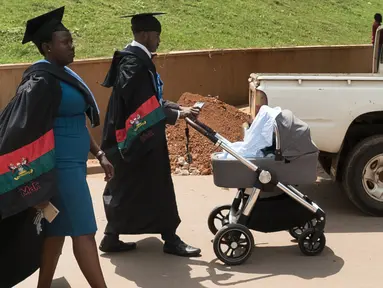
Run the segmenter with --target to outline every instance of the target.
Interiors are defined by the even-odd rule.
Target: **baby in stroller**
[[[295,117],[291,111],[262,106],[259,112],[251,125],[245,132],[244,142],[231,143],[208,126],[195,119],[186,118],[186,122],[209,139],[217,146],[221,147],[225,151],[212,154],[212,163],[214,184],[219,187],[226,188],[237,188],[237,194],[231,205],[222,205],[215,208],[210,214],[208,220],[209,229],[215,236],[213,243],[214,251],[218,259],[229,265],[238,265],[244,263],[251,255],[254,245],[254,238],[250,230],[267,233],[288,230],[293,238],[298,240],[299,247],[302,253],[309,256],[317,255],[322,252],[326,244],[324,233],[326,218],[324,211],[308,197],[296,189],[297,185],[315,183],[316,177],[317,162],[319,151],[311,139],[310,130],[307,124]]]

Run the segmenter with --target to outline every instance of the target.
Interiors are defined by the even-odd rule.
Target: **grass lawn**
[[[374,0],[255,0],[249,1],[237,0],[71,0],[0,0],[0,64],[35,61],[41,57],[32,44],[21,45],[26,20],[65,4],[66,12],[63,22],[74,34],[76,46],[76,58],[112,56],[114,49],[120,49],[131,40],[130,18],[122,19],[118,16],[145,11],[161,11],[169,13],[159,17],[163,25],[162,41],[159,52],[179,50],[221,48],[267,47],[305,45],[350,44],[369,44],[371,40],[371,28],[374,13],[379,12],[383,13],[382,1]]]

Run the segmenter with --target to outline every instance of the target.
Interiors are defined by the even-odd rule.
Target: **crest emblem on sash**
[[[22,158],[21,161],[15,164],[11,163],[8,166],[13,175],[13,177],[16,181],[25,176],[33,173],[34,171],[28,164],[28,159],[26,158]]]
[[[140,127],[141,127],[145,125],[146,125],[146,121],[142,121],[140,116],[139,114],[132,120],[130,120],[131,125],[133,125],[135,133]]]

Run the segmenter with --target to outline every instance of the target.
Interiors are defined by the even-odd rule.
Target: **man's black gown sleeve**
[[[168,100],[163,100],[163,103],[162,103],[165,115],[166,115],[166,123],[170,125],[175,125],[178,119],[179,109],[180,111],[180,106],[177,104]]]

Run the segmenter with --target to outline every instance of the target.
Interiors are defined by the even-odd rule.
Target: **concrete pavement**
[[[156,235],[145,235],[130,237],[124,236],[121,240],[138,240],[138,247],[136,251],[120,254],[105,255],[100,252],[101,264],[109,287],[127,287],[159,288],[178,287],[186,288],[209,287],[306,287],[353,287],[357,288],[382,287],[381,265],[383,257],[382,241],[383,237],[383,222],[381,218],[374,218],[361,215],[349,202],[336,185],[327,179],[321,178],[320,183],[300,188],[311,197],[327,212],[328,220],[326,228],[327,247],[320,256],[314,257],[303,256],[296,243],[291,242],[291,236],[286,232],[267,234],[254,232],[256,247],[251,258],[243,265],[235,267],[226,267],[216,259],[211,242],[213,238],[207,227],[207,218],[211,210],[217,205],[230,203],[235,195],[234,190],[226,191],[214,186],[211,176],[174,177],[180,215],[183,221],[178,232],[185,241],[202,249],[202,257],[191,259],[180,258],[162,253],[162,243]],[[81,273],[73,256],[70,237],[68,238],[56,273],[53,287],[89,287]],[[99,244],[106,222],[102,204],[102,192],[104,187],[103,176],[98,174],[87,177],[91,188],[99,229],[96,237]],[[28,279],[16,287],[36,287],[37,272]]]

